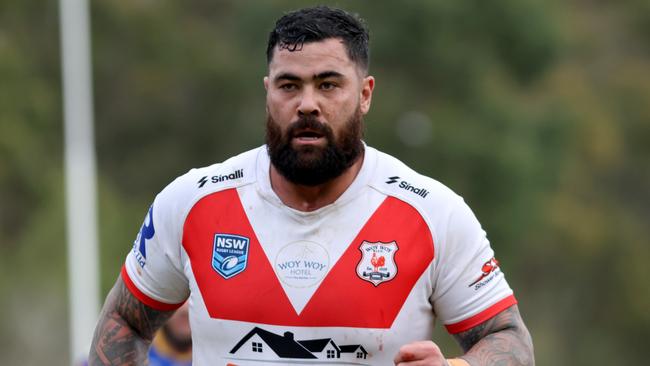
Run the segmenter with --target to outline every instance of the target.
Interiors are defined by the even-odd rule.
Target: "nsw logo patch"
[[[384,282],[394,279],[397,273],[397,266],[394,257],[397,250],[399,249],[395,241],[389,243],[377,242],[370,242],[364,241],[359,248],[362,254],[362,257],[359,262],[356,269],[357,275],[362,279],[370,282],[376,286]]]
[[[249,249],[249,238],[240,235],[215,233],[214,238],[212,261],[212,266],[214,270],[226,279],[228,279],[244,271],[247,264]]]

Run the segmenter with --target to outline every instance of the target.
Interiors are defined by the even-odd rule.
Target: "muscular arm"
[[[144,365],[148,364],[147,354],[150,343],[157,329],[172,315],[174,311],[164,312],[155,310],[141,303],[138,299],[134,297],[126,287],[122,279],[119,278],[107,297],[96,328],[89,356],[89,366],[104,365]]]
[[[471,366],[488,365],[535,365],[534,359],[532,339],[519,313],[517,305],[513,305],[485,322],[473,328],[455,335],[454,336],[466,353],[461,358],[467,361]]]

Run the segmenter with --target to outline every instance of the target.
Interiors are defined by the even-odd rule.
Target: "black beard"
[[[185,338],[186,337],[181,337],[174,333],[171,328],[168,324],[163,324],[162,330],[165,335],[165,337],[171,347],[178,352],[186,352],[190,350],[192,346],[192,342],[191,337]]]
[[[345,124],[337,141],[330,126],[319,122],[313,115],[302,116],[288,128],[284,134],[269,114],[267,116],[266,143],[271,162],[280,174],[292,183],[307,186],[316,186],[327,182],[339,176],[349,168],[359,157],[363,153],[362,132],[363,125],[361,111],[357,108],[355,112]],[[324,148],[312,146],[308,146],[298,149],[294,149],[291,142],[297,130],[305,129],[307,128],[316,131],[327,139],[327,144]]]

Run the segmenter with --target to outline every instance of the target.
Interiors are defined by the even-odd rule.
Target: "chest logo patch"
[[[215,233],[214,237],[212,261],[212,268],[219,274],[226,279],[228,279],[244,271],[246,267],[248,258],[250,240],[246,237],[238,235],[230,234]]]
[[[394,258],[395,254],[399,248],[395,241],[389,243],[377,242],[369,242],[365,241],[359,246],[362,256],[356,268],[357,275],[362,279],[370,282],[376,286],[382,283],[394,279],[397,274],[398,269]]]
[[[329,269],[329,254],[323,246],[317,243],[308,241],[297,241],[284,246],[278,253],[275,262],[275,270],[280,280],[285,284],[291,287],[298,288],[312,287],[322,281]]]

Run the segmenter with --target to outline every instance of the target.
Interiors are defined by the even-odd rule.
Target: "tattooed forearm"
[[[516,304],[487,321],[465,332],[460,333],[454,336],[466,353],[462,358],[469,362],[472,366],[485,365],[535,365],[534,358],[532,340],[528,331],[522,320]]]
[[[156,331],[174,312],[162,312],[149,308],[134,297],[125,286],[122,280],[118,278],[118,280],[108,296],[100,317],[95,333],[89,356],[89,366],[102,365],[144,365],[148,364],[147,354],[150,343]]]

